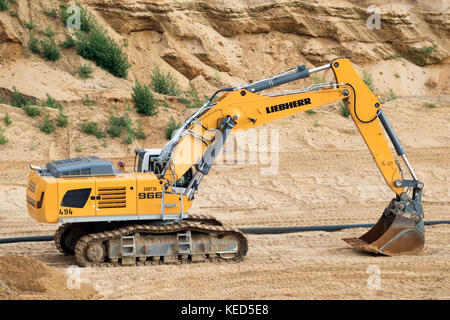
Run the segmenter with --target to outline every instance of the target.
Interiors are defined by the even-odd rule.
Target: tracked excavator
[[[79,266],[105,266],[200,262],[205,261],[241,261],[248,252],[247,238],[239,230],[225,226],[212,216],[192,215],[188,213],[202,180],[210,171],[226,140],[233,131],[249,129],[327,104],[343,101],[387,184],[395,194],[375,226],[359,238],[343,239],[353,247],[363,251],[391,256],[406,254],[418,254],[425,244],[422,201],[423,182],[419,181],[406,157],[404,150],[386,117],[379,100],[364,83],[348,59],[338,58],[325,65],[308,70],[304,64],[269,78],[237,87],[219,90],[200,108],[188,118],[163,149],[136,149],[135,172],[127,172],[121,167],[95,157],[84,157],[50,162],[44,167],[30,165],[26,196],[29,215],[41,223],[62,223],[55,235],[55,245],[62,254],[74,255]],[[297,80],[308,78],[311,74],[329,69],[334,73],[335,81],[312,85],[304,89],[262,94],[261,91]],[[411,179],[406,179],[400,165],[400,157],[409,171]],[[398,156],[396,161],[385,134],[389,137]]]

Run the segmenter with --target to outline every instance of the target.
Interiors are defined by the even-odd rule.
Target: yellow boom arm
[[[236,88],[220,90],[226,92],[215,105],[211,103],[213,98],[189,118],[162,151],[159,161],[164,167],[160,175],[161,183],[168,189],[192,167],[196,169],[195,173],[184,191],[190,201],[194,196],[203,177],[207,175],[226,139],[233,130],[244,130],[252,128],[320,106],[343,100],[354,122],[363,138],[388,186],[395,192],[396,196],[385,209],[377,224],[360,238],[343,239],[350,245],[361,250],[389,255],[414,254],[422,250],[425,241],[424,236],[423,210],[421,202],[423,183],[418,180],[407,159],[404,151],[381,108],[380,102],[358,75],[348,59],[338,58],[327,65],[309,70],[304,66],[300,66],[265,80]],[[308,88],[281,93],[261,95],[257,92],[295,80],[309,77],[310,73],[321,71],[330,68],[334,73],[336,82],[314,85]],[[406,180],[402,177],[399,163],[395,161],[382,130],[383,126],[398,155],[402,157],[409,170],[413,180]]]
[[[358,75],[348,59],[336,59],[330,64],[336,78],[336,83],[301,92],[286,93],[267,96],[257,94],[244,89],[238,89],[227,93],[221,97],[216,105],[200,116],[187,129],[190,133],[183,136],[177,144],[173,152],[170,165],[166,173],[166,179],[176,181],[203,156],[209,146],[219,138],[223,138],[222,131],[218,137],[216,134],[222,120],[229,118],[233,123],[231,130],[246,130],[317,107],[343,100],[369,149],[387,184],[399,196],[405,188],[395,186],[395,181],[402,179],[377,117],[381,104],[377,98]],[[171,179],[171,175],[175,175],[175,179]]]

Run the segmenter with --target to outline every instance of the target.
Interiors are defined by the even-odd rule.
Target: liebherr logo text
[[[266,112],[267,114],[293,108],[306,105],[311,104],[311,100],[310,98],[307,98],[303,99],[289,102],[282,104],[281,104],[269,107],[266,107]]]

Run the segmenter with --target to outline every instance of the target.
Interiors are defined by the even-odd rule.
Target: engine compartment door
[[[96,216],[106,216],[129,215],[137,215],[136,200],[136,179],[134,175],[120,174],[112,177],[96,177],[96,189],[95,198]]]
[[[59,218],[67,218],[78,217],[95,216],[95,198],[92,197],[95,193],[95,179],[75,178],[60,178],[58,181],[58,214]]]

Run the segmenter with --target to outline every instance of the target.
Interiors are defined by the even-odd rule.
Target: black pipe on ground
[[[290,227],[270,227],[248,228],[240,228],[239,230],[244,233],[251,234],[275,234],[290,233],[312,231],[325,231],[330,232],[339,231],[344,229],[359,228],[370,228],[374,226],[374,224],[351,224],[347,225],[340,225],[318,226],[312,226]],[[426,226],[429,226],[441,224],[450,224],[450,220],[439,220],[435,221],[428,221],[424,222]]]
[[[0,244],[12,243],[27,242],[39,242],[52,241],[54,240],[54,236],[52,235],[45,235],[43,236],[36,236],[24,237],[4,238],[0,238]]]
[[[289,227],[265,227],[243,228],[238,228],[241,232],[249,234],[276,234],[291,233],[313,231],[325,231],[330,232],[339,231],[344,229],[359,228],[370,228],[374,226],[374,224],[350,224],[348,225],[340,225],[318,226],[311,226]],[[27,242],[45,242],[54,240],[54,235],[44,235],[42,236],[19,237],[9,238],[0,238],[0,244],[14,243]],[[450,220],[438,220],[436,221],[426,221],[424,225],[429,226],[443,224],[450,224]]]

